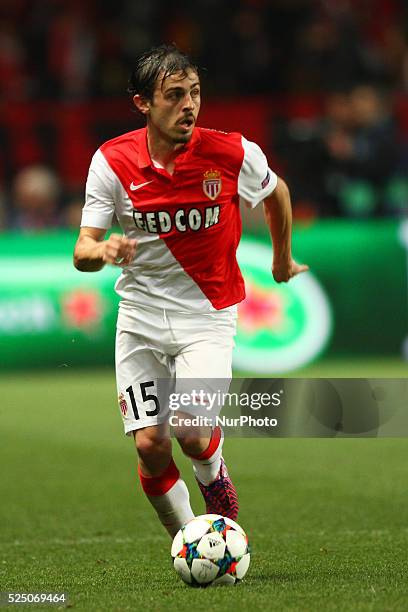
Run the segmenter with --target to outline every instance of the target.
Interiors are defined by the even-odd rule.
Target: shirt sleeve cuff
[[[110,229],[112,222],[112,214],[107,214],[97,213],[93,211],[89,211],[83,210],[81,222],[81,227],[90,227],[104,229]]]
[[[270,177],[268,184],[260,191],[255,194],[255,197],[250,198],[244,197],[240,198],[248,208],[254,208],[260,203],[274,191],[277,185],[278,177],[273,171],[269,169]]]

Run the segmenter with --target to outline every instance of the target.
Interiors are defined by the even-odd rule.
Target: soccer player
[[[308,268],[295,262],[291,254],[291,208],[288,187],[268,167],[267,160],[258,146],[237,133],[228,133],[196,127],[200,104],[200,80],[197,68],[186,55],[173,46],[162,45],[143,54],[137,61],[129,82],[129,92],[137,109],[146,117],[147,127],[120,136],[103,144],[94,155],[89,172],[80,232],[74,253],[74,264],[78,270],[90,272],[99,270],[106,264],[120,266],[122,271],[115,288],[120,297],[116,343],[116,372],[119,402],[126,434],[133,435],[139,459],[139,476],[144,491],[171,536],[193,516],[187,488],[172,458],[172,443],[168,431],[169,409],[165,402],[159,401],[158,382],[163,379],[230,380],[233,342],[236,327],[237,305],[245,297],[244,284],[236,259],[236,251],[241,235],[240,203],[253,208],[264,201],[265,213],[273,243],[273,276],[277,282],[286,281]],[[238,511],[237,495],[222,456],[223,435],[219,427],[199,429],[175,431],[183,452],[191,458],[196,478],[206,503],[206,511],[235,519]],[[124,234],[113,233],[104,239],[115,213]]]

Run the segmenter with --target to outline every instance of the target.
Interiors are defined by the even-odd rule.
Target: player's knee
[[[184,453],[188,455],[196,455],[200,454],[203,450],[203,434],[199,430],[195,431],[187,431],[184,429],[176,434],[179,443]]]
[[[143,459],[147,459],[162,454],[168,454],[171,450],[171,441],[160,432],[150,430],[150,428],[145,429],[139,430],[135,433],[135,443],[138,454]]]

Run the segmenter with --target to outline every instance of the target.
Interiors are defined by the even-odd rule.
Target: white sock
[[[157,496],[147,496],[150,502],[157,512],[159,519],[170,535],[173,538],[181,527],[194,518],[194,514],[191,508],[189,498],[189,493],[186,484],[182,479],[179,479],[168,492],[163,495]]]
[[[195,517],[190,505],[189,494],[186,484],[180,477],[179,472],[172,459],[170,464],[163,474],[157,477],[147,477],[142,474],[139,468],[139,475],[143,489],[148,499],[157,512],[159,519],[172,538],[182,526]]]
[[[193,465],[193,469],[196,477],[201,483],[207,486],[214,481],[217,477],[220,469],[223,443],[223,433],[220,427],[215,427],[212,433],[212,436],[208,448],[197,457],[190,456]]]

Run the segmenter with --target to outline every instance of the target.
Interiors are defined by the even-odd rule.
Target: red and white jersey
[[[124,269],[115,286],[116,290],[121,297],[136,303],[185,312],[211,312],[235,305],[245,298],[244,282],[236,260],[236,251],[241,235],[240,201],[253,208],[273,191],[278,178],[268,167],[266,158],[260,148],[237,133],[227,133],[195,127],[191,140],[176,158],[174,173],[170,174],[151,159],[147,144],[147,129],[143,128],[120,136],[103,144],[92,159],[86,186],[86,201],[83,211],[81,227],[110,229],[114,212],[125,235],[138,241],[136,254],[133,262]]]

